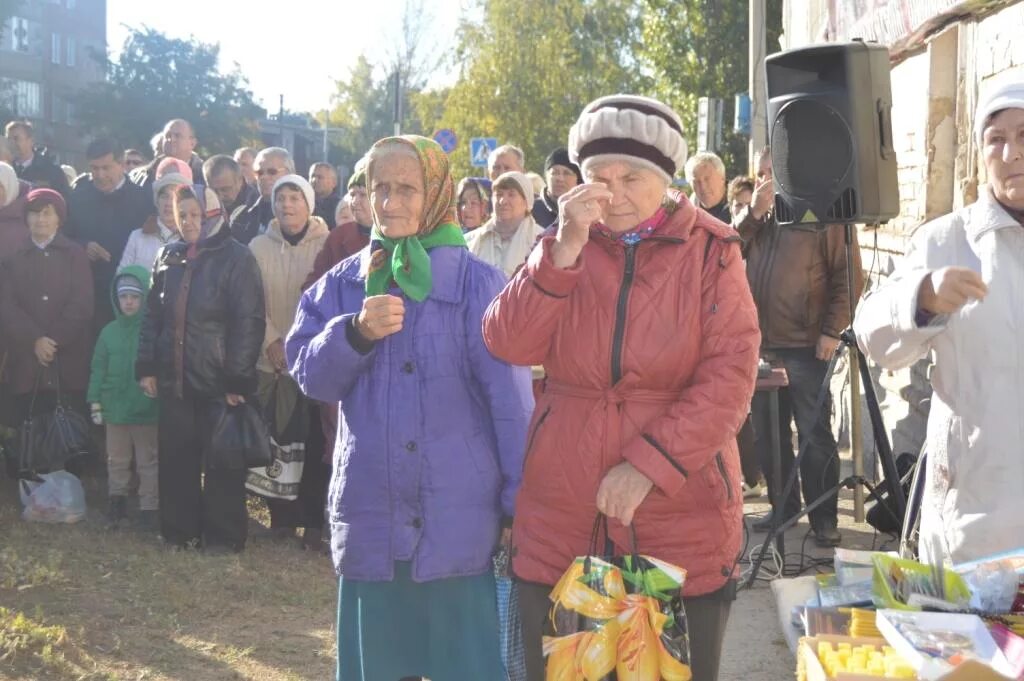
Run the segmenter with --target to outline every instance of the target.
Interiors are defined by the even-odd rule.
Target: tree
[[[634,56],[638,41],[636,3],[630,0],[477,0],[460,21],[460,37],[452,54],[453,65],[459,67],[459,78],[447,96],[439,127],[453,128],[461,141],[452,158],[455,174],[480,174],[469,165],[468,138],[479,136],[496,136],[500,143],[513,143],[525,150],[528,168],[540,171],[543,159],[553,148],[566,145],[569,129],[586,103],[600,96],[622,92],[643,92],[649,85]]]
[[[266,116],[264,110],[257,106],[237,65],[231,73],[223,74],[218,70],[219,46],[168,37],[158,31],[145,28],[131,30],[118,61],[114,62],[104,55],[97,55],[107,70],[107,81],[80,92],[75,101],[83,129],[97,135],[107,135],[127,146],[148,148],[149,138],[171,118],[184,118],[194,126],[201,150],[208,153],[225,152],[258,139],[257,122]]]
[[[642,10],[642,39],[637,56],[650,71],[655,82],[657,95],[677,110],[683,121],[690,151],[696,150],[697,100],[702,96],[724,98],[723,133],[723,148],[718,151],[731,174],[745,173],[747,166],[747,138],[732,131],[735,95],[748,90],[748,0],[639,0]],[[769,0],[767,4],[767,38],[769,54],[777,50],[781,30],[782,0]]]

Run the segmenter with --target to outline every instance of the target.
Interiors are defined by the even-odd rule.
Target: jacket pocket
[[[720,451],[715,454],[715,464],[725,486],[728,501],[733,501],[733,490],[721,452]]]
[[[539,417],[528,438],[524,459],[524,465],[529,459],[538,433],[551,412],[552,407],[548,405]]]

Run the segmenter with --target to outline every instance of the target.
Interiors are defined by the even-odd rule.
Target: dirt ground
[[[290,545],[252,538],[243,555],[220,557],[170,552],[154,538],[135,531],[111,532],[103,528],[103,477],[84,478],[91,507],[86,521],[75,525],[41,525],[21,521],[16,483],[0,477],[0,679],[15,681],[216,681],[236,679],[276,681],[321,681],[333,678],[335,583],[328,559]],[[793,678],[795,664],[779,626],[774,601],[767,581],[758,581],[753,589],[741,591],[730,616],[720,675],[722,681],[773,681]],[[852,524],[852,502],[845,491],[840,510],[845,547],[869,548],[876,539],[866,526]],[[787,533],[787,565],[798,566],[806,523]],[[751,520],[768,509],[764,496],[746,505]],[[829,555],[806,542],[804,559]],[[759,535],[750,535],[747,551],[762,540]]]

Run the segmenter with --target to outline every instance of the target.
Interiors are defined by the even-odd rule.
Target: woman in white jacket
[[[974,204],[925,225],[916,232],[903,262],[885,285],[862,302],[853,325],[861,348],[885,369],[905,367],[931,352],[935,365],[932,377],[933,395],[927,430],[928,469],[921,515],[920,544],[923,561],[962,563],[1024,546],[1024,516],[1018,504],[1024,493],[1024,204],[1024,80],[1019,79],[993,85],[981,99],[975,119],[975,137],[984,157],[989,183]]]
[[[138,265],[152,271],[158,253],[163,246],[181,239],[174,216],[173,197],[175,189],[180,186],[192,184],[190,180],[178,173],[168,173],[152,184],[157,213],[150,216],[143,226],[132,231],[130,235],[118,267],[118,271],[130,265]]]

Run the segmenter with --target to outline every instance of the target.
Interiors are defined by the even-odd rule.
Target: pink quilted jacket
[[[755,382],[760,333],[735,231],[675,194],[675,203],[665,224],[653,236],[630,247],[594,231],[575,267],[558,270],[549,259],[553,238],[548,236],[487,311],[483,323],[486,344],[494,355],[516,365],[544,365],[547,377],[529,429],[524,477],[517,500],[513,537],[513,568],[519,579],[554,585],[575,556],[587,553],[596,509],[596,491],[607,470],[626,459],[655,483],[633,519],[640,552],[680,565],[689,571],[684,595],[693,596],[713,592],[732,576],[742,534],[742,502],[735,436],[748,410]],[[629,551],[625,527],[612,521],[609,533],[620,551]]]

